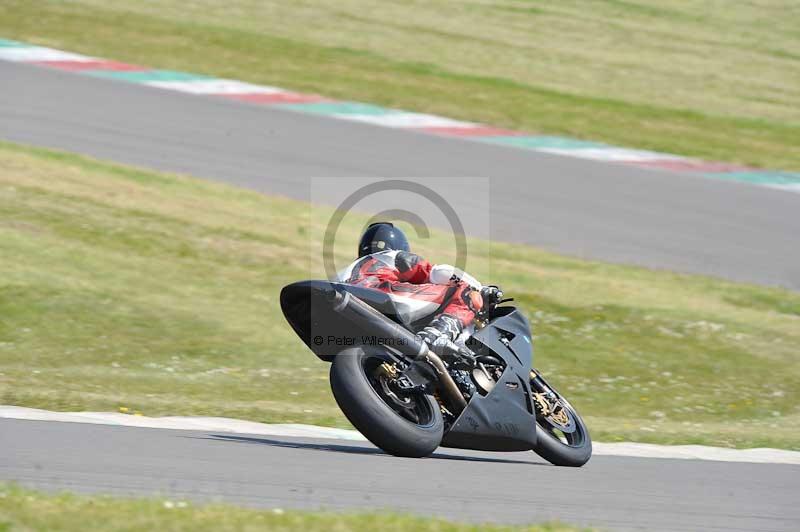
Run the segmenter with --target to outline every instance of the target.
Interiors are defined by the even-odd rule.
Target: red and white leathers
[[[399,311],[405,313],[411,323],[425,316],[432,316],[431,321],[420,334],[434,348],[437,339],[453,342],[465,328],[473,324],[476,314],[482,307],[481,284],[466,273],[447,265],[433,265],[416,254],[404,251],[388,250],[359,258],[338,274],[338,281],[383,291],[389,294]]]

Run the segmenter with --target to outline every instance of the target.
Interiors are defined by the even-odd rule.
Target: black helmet
[[[358,250],[358,258],[375,253],[390,250],[395,250],[410,251],[408,240],[402,231],[398,228],[394,227],[392,223],[386,222],[377,222],[369,225],[362,236],[359,243]]]

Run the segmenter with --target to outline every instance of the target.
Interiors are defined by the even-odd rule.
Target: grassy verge
[[[150,415],[221,415],[270,422],[302,422],[347,427],[332,398],[327,383],[327,364],[318,361],[290,332],[276,303],[280,287],[295,280],[322,276],[318,259],[309,257],[309,238],[321,232],[332,212],[325,208],[192,179],[130,168],[57,152],[0,144],[0,403],[64,410],[114,410],[123,405]],[[564,258],[532,248],[471,241],[470,271],[503,285],[532,319],[537,349],[536,363],[586,416],[595,439],[800,448],[800,294],[685,275]],[[416,247],[435,263],[452,242],[437,232]],[[355,242],[364,219],[348,215],[340,231],[339,241]],[[338,260],[345,264],[350,248],[341,250]]]
[[[735,4],[684,0],[666,6],[654,0],[594,0],[589,7],[577,0],[552,3],[499,0],[394,3],[368,0],[285,2],[234,0],[220,4],[202,1],[127,2],[122,0],[35,1],[7,0],[0,5],[0,35],[141,64],[241,79],[484,122],[534,132],[569,135],[623,145],[767,167],[800,170],[800,42],[800,8],[785,0]]]
[[[160,499],[126,499],[103,496],[81,496],[69,494],[52,495],[11,486],[0,485],[0,531],[58,530],[64,532],[164,530],[177,531],[209,531],[220,532],[237,531],[322,532],[354,532],[379,530],[389,532],[478,532],[572,532],[580,529],[558,524],[523,527],[511,527],[459,524],[436,519],[426,519],[381,512],[380,514],[348,514],[271,510],[255,510],[220,504],[197,505],[178,500]]]

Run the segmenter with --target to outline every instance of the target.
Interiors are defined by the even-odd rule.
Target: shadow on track
[[[277,447],[355,454],[376,455],[390,457],[390,455],[377,448],[364,446],[286,441],[273,439],[221,434],[211,434],[201,439],[265,445]],[[457,455],[435,452],[428,459],[467,461],[476,462],[497,463],[538,466],[549,466],[549,464],[537,462],[497,458]]]

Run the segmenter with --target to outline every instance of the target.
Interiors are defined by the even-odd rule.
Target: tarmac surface
[[[447,201],[473,209],[489,207],[491,222],[482,236],[534,245],[568,255],[800,289],[800,194],[683,174],[661,172],[352,123],[268,107],[194,96],[0,61],[0,139],[61,149],[150,168],[186,173],[264,192],[309,200],[311,177],[490,177],[490,202],[468,188],[454,187]],[[376,511],[385,508],[472,522],[530,523],[553,519],[617,530],[800,530],[800,466],[600,456],[581,469],[556,468],[529,453],[499,454],[443,449],[424,461],[387,456],[367,443],[0,419],[0,478],[43,489],[142,495],[161,494],[193,500],[219,500],[262,507]]]
[[[71,423],[0,419],[0,478],[38,489],[140,496],[159,494],[174,499],[197,501],[223,501],[255,507],[371,511],[389,510],[470,522],[531,523],[554,520],[612,530],[726,530],[791,531],[800,529],[800,506],[796,505],[800,486],[800,465],[735,463],[689,460],[597,456],[581,469],[551,467],[533,453],[494,453],[441,449],[427,459],[392,458],[365,442],[142,428]]]
[[[155,169],[182,172],[261,191],[309,200],[311,177],[475,177],[491,179],[490,199],[468,187],[450,187],[447,199],[460,212],[480,212],[489,206],[490,221],[472,235],[530,244],[574,256],[800,289],[800,194],[748,184],[599,162],[369,125],[211,97],[192,96],[134,84],[0,61],[0,139],[66,150]]]

